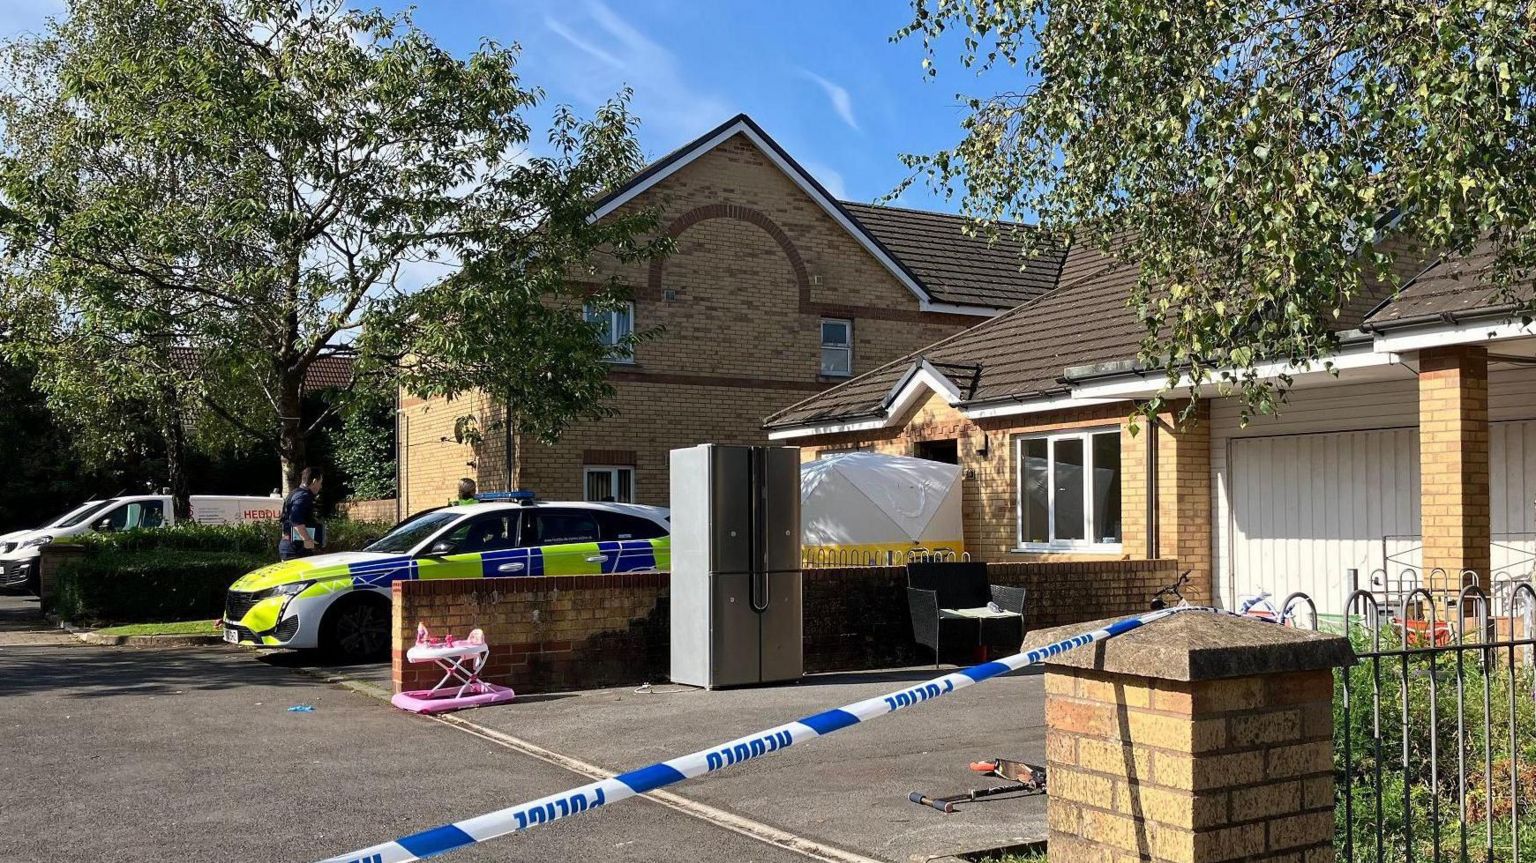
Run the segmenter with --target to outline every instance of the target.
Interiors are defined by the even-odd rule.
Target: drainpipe
[[[1158,543],[1159,532],[1158,527],[1158,434],[1159,422],[1155,414],[1148,423],[1146,466],[1146,498],[1147,554],[1149,559],[1156,559],[1160,557]]]

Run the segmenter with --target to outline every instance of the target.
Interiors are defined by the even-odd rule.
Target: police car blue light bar
[[[1190,610],[1227,614],[1215,608],[1173,607],[1126,619],[1045,646],[950,673],[919,685],[819,713],[712,747],[508,808],[434,828],[322,861],[326,863],[403,863],[420,860],[588,811],[733,765],[768,755],[798,743],[928,701],[1014,670],[1034,665],[1067,651],[1117,636],[1169,616]]]
[[[532,502],[535,498],[535,492],[528,490],[516,490],[512,491],[497,491],[477,493],[474,498],[480,502],[508,502],[512,501],[523,502]]]

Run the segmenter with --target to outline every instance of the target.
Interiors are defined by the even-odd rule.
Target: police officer
[[[305,467],[302,472],[299,485],[284,502],[281,518],[283,534],[278,547],[280,559],[285,560],[314,554],[319,542],[319,523],[316,514],[316,499],[323,483],[323,473],[320,467]]]
[[[449,506],[467,505],[476,503],[477,486],[476,481],[470,478],[462,478],[458,484],[458,499],[449,502]]]

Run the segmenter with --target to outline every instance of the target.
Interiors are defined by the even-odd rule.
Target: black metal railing
[[[1463,861],[1536,862],[1536,685],[1536,592],[1529,580],[1496,582],[1492,593],[1475,584],[1449,593],[1416,586],[1388,606],[1368,589],[1352,593],[1346,607],[1346,630],[1355,645],[1358,662],[1342,672],[1336,702],[1336,761],[1339,797],[1337,846],[1344,861]]]

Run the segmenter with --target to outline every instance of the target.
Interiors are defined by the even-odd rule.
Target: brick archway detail
[[[808,307],[811,301],[810,280],[803,258],[791,239],[773,220],[758,210],[735,204],[711,204],[694,209],[679,217],[667,226],[666,235],[675,239],[692,226],[704,221],[720,218],[732,218],[755,225],[766,233],[779,245],[793,271],[801,309]],[[654,297],[661,297],[663,269],[666,259],[655,259],[650,262],[647,283],[648,293]]]

